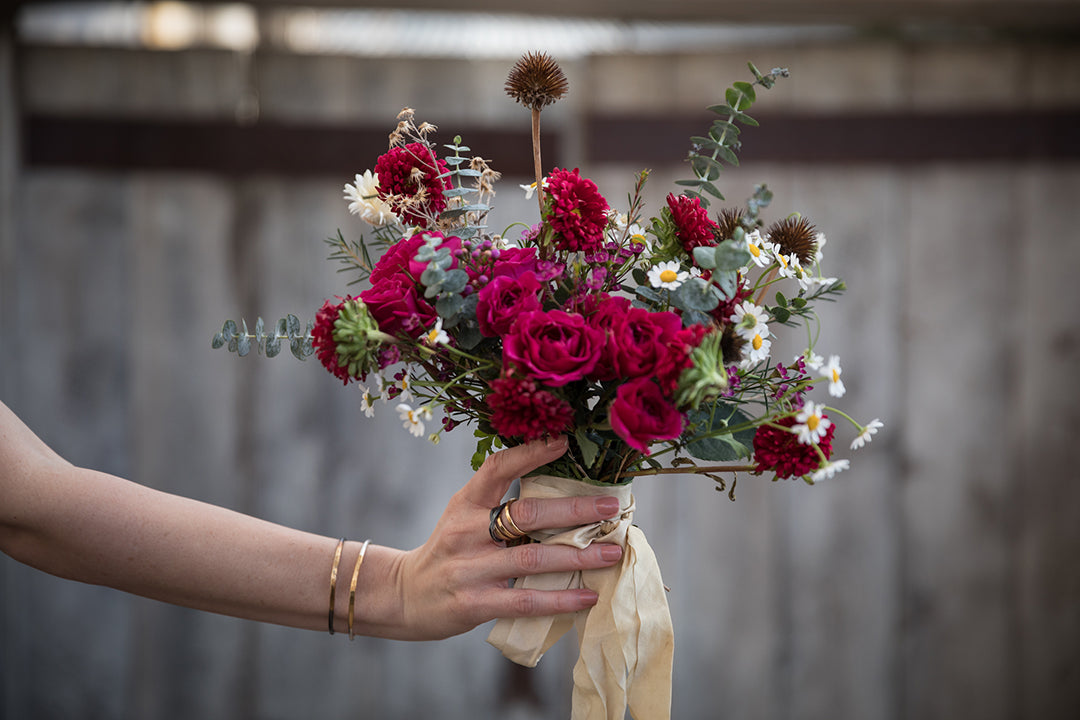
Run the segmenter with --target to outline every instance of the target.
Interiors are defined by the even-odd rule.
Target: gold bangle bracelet
[[[338,542],[334,554],[330,577],[329,602],[329,615],[328,622],[330,635],[335,634],[334,625],[335,616],[334,613],[336,589],[338,569],[345,540],[345,538],[340,538]]]
[[[355,596],[359,572],[365,556],[370,540],[365,540],[360,549],[358,557],[355,564],[351,579],[347,620],[348,630],[348,635],[350,640],[354,640],[354,618]]]

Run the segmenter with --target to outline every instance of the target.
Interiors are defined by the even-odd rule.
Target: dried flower
[[[518,102],[534,110],[539,110],[555,102],[565,96],[569,88],[568,80],[559,65],[546,53],[529,52],[516,63],[508,75],[505,87],[506,92]]]
[[[818,248],[816,238],[818,233],[814,225],[802,216],[784,218],[770,226],[767,232],[768,237],[777,247],[777,255],[795,255],[802,265],[810,265],[814,262]]]
[[[731,239],[738,228],[742,227],[742,222],[744,215],[744,211],[740,208],[725,208],[718,214],[717,223],[716,235],[719,240],[724,240]]]

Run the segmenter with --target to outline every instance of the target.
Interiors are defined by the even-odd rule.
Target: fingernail
[[[577,592],[582,605],[590,606],[595,605],[598,600],[598,594],[594,591],[586,589],[582,589]]]
[[[600,554],[602,559],[606,561],[614,561],[619,559],[622,555],[622,549],[619,545],[605,544],[600,546]]]
[[[605,517],[610,517],[616,514],[620,508],[620,503],[617,498],[609,496],[604,496],[596,499],[594,505],[595,509]]]
[[[568,442],[566,436],[562,435],[554,437],[549,436],[545,438],[546,445],[549,449],[558,450],[566,450]]]

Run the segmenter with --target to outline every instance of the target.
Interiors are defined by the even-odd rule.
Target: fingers
[[[618,562],[622,556],[622,548],[617,545],[608,543],[597,543],[583,549],[562,545],[548,545],[537,543],[533,543],[506,549],[497,553],[489,560],[491,572],[502,578],[510,578],[545,573],[554,573],[598,569],[611,566]]]
[[[519,529],[526,533],[541,529],[552,529],[574,527],[590,524],[614,517],[619,511],[620,506],[618,498],[608,496],[549,499],[527,498],[518,500],[510,506],[509,511],[512,520]]]
[[[563,436],[540,440],[500,451],[488,457],[478,471],[466,484],[462,491],[466,499],[475,504],[485,507],[491,507],[499,504],[513,480],[541,466],[557,459],[564,453],[567,447],[567,439]]]
[[[502,590],[493,595],[486,614],[489,618],[502,618],[548,616],[575,612],[587,609],[596,604],[599,595],[593,590],[583,588],[558,591],[543,591],[527,589],[512,589]]]

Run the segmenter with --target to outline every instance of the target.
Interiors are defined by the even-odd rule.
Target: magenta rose
[[[593,370],[599,358],[604,339],[604,334],[590,326],[583,316],[558,310],[545,312],[535,311],[522,313],[504,339],[504,364],[516,365],[533,378],[549,386],[557,387],[582,379]]]
[[[492,277],[517,277],[526,272],[531,272],[535,270],[536,262],[536,248],[530,247],[528,248],[507,248],[500,251],[499,259],[495,262],[492,272]]]
[[[408,272],[418,249],[424,244],[423,236],[417,234],[403,239],[388,248],[376,263],[371,273],[370,279],[373,286],[390,277]],[[419,279],[419,274],[416,274],[413,279]]]
[[[613,333],[605,349],[613,351],[615,369],[619,378],[633,378],[653,375],[668,356],[670,345],[682,327],[681,319],[672,312],[651,312],[644,309],[631,307],[613,326]]]
[[[421,241],[416,247],[418,249],[420,245],[424,244],[424,237],[437,237],[443,240],[435,246],[436,250],[446,248],[453,252],[461,248],[461,238],[454,236],[446,237],[438,232],[432,231],[419,234]],[[409,258],[408,266],[408,270],[411,276],[418,281],[423,272],[427,268],[428,262],[415,261],[416,249]],[[458,268],[458,259],[452,255],[452,260],[450,268]]]
[[[496,277],[479,291],[477,298],[477,316],[481,333],[486,336],[493,337],[505,335],[511,328],[514,322],[520,314],[541,309],[540,295],[541,285],[532,272],[525,272],[518,277],[504,276]]]
[[[602,381],[611,380],[619,377],[615,362],[617,346],[613,341],[613,329],[616,324],[632,307],[631,301],[625,297],[604,295],[597,300],[591,295],[587,296],[581,306],[581,311],[587,315],[591,326],[604,333],[605,339],[597,365],[590,374],[591,379]]]
[[[683,415],[666,400],[659,386],[649,378],[638,378],[625,383],[618,388],[615,399],[609,409],[609,420],[615,433],[630,446],[646,455],[650,454],[649,446],[653,441],[676,439],[683,430]]]
[[[406,335],[414,338],[425,328],[434,323],[436,319],[435,310],[418,294],[416,286],[406,275],[400,273],[383,279],[371,288],[362,292],[359,297],[367,306],[372,317],[378,322],[380,330],[391,335]]]

